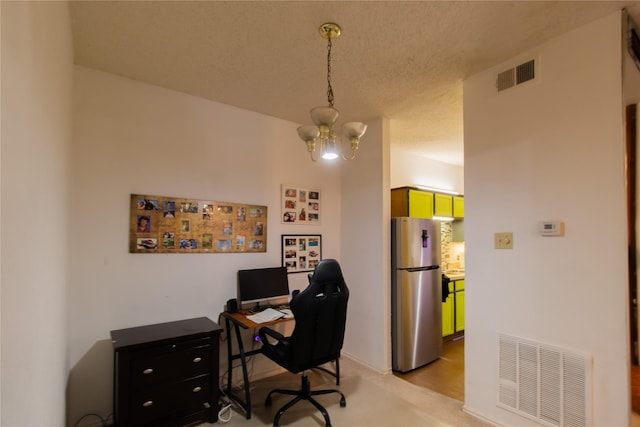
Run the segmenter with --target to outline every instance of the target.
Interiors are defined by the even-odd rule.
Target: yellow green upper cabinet
[[[397,217],[406,216],[420,218],[432,218],[434,214],[434,193],[402,187],[391,190],[391,217]]]
[[[450,217],[454,216],[453,215],[453,201],[452,203],[453,198],[451,195],[441,194],[436,193],[434,197],[435,201],[435,205],[434,216]]]
[[[433,193],[414,190],[409,190],[409,216],[419,218],[432,218],[434,215],[434,197]]]
[[[464,218],[464,197],[458,196],[453,196],[453,217],[456,218]]]

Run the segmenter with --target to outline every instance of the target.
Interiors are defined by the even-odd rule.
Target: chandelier
[[[297,130],[299,136],[305,142],[312,161],[318,161],[314,154],[319,151],[323,159],[337,159],[336,143],[338,139],[333,127],[339,115],[338,110],[334,108],[334,96],[331,84],[331,58],[332,40],[340,36],[341,28],[336,23],[325,23],[320,26],[319,30],[322,37],[328,40],[327,55],[327,80],[328,84],[327,93],[328,106],[321,106],[311,109],[310,114],[312,120],[315,125],[308,125],[300,126]],[[344,160],[354,160],[360,139],[366,131],[367,125],[360,122],[347,122],[342,127],[343,136],[350,142],[350,156],[341,155]]]

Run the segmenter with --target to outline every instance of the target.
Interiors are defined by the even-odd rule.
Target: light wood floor
[[[631,386],[632,408],[635,413],[640,414],[640,366],[631,366]]]
[[[406,373],[394,373],[397,377],[405,380],[418,386],[423,387],[460,401],[464,401],[464,336],[454,340],[443,342],[443,354],[441,358],[425,366]]]

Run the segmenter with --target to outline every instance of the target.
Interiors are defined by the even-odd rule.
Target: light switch
[[[494,234],[495,245],[495,249],[513,249],[513,232],[499,232]]]

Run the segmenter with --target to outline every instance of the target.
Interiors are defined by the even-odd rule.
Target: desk
[[[246,317],[249,312],[243,311],[235,313],[222,312],[222,316],[224,317],[227,334],[228,374],[228,380],[225,392],[229,398],[236,402],[244,409],[247,419],[251,419],[251,406],[250,387],[246,359],[249,356],[261,353],[260,349],[245,351],[244,348],[241,335],[241,329],[250,329],[259,328],[263,326],[270,326],[282,322],[293,321],[293,318],[275,320],[275,321],[257,324]],[[232,384],[233,360],[240,359],[243,372],[244,390],[244,400],[239,396],[233,394],[231,390]],[[233,354],[231,341],[232,327],[238,346],[238,354]]]

